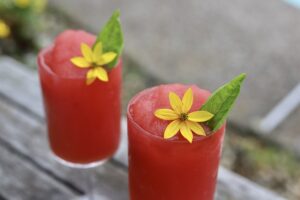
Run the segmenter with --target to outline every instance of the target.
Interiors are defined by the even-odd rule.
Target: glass
[[[121,79],[122,61],[120,60],[116,67],[109,72],[109,82],[102,82],[97,80],[90,85],[86,85],[86,77],[70,78],[60,77],[52,71],[50,66],[47,65],[48,54],[53,47],[49,47],[40,52],[38,59],[38,68],[44,103],[44,107],[46,112],[46,118],[48,130],[48,136],[51,149],[54,153],[56,159],[61,163],[70,167],[83,168],[88,168],[97,166],[103,163],[112,156],[117,149],[119,143],[120,133],[120,122],[121,102],[120,98],[121,90]]]
[[[129,183],[131,200],[142,200],[165,199],[180,200],[184,199],[193,200],[213,200],[215,189],[223,139],[224,138],[225,126],[224,126],[212,135],[205,137],[197,137],[191,144],[186,141],[166,140],[149,132],[141,127],[135,120],[131,112],[131,106],[138,102],[140,97],[155,90],[152,88],[141,92],[130,101],[127,112],[128,124],[129,154]],[[153,113],[143,113],[146,115],[153,115]]]

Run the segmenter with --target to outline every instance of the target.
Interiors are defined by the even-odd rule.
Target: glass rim
[[[66,77],[57,75],[46,62],[45,59],[45,55],[49,52],[54,48],[54,46],[53,44],[49,46],[44,48],[39,52],[38,57],[38,62],[39,68],[42,67],[46,72],[47,73],[56,78],[61,79],[72,80],[76,80],[85,79],[85,77]]]
[[[148,137],[163,141],[163,142],[172,143],[182,143],[182,144],[186,143],[190,144],[190,143],[186,140],[182,140],[170,139],[164,139],[164,138],[157,135],[153,134],[149,131],[140,126],[133,118],[133,117],[130,111],[130,108],[138,98],[146,92],[157,87],[159,87],[159,85],[157,86],[151,87],[143,90],[138,93],[132,97],[128,103],[126,111],[127,113],[127,119],[138,129],[144,133],[144,135],[148,136]],[[222,126],[220,129],[213,133],[209,135],[201,137],[197,137],[196,139],[193,139],[193,143],[192,141],[191,145],[195,143],[199,143],[208,139],[218,133],[222,128]],[[225,132],[225,129],[224,130]]]

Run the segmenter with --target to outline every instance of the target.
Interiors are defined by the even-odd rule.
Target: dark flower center
[[[96,62],[92,62],[94,63],[91,63],[91,67],[97,67],[98,66]]]
[[[188,119],[188,114],[184,113],[181,113],[179,119],[182,121],[184,121]]]

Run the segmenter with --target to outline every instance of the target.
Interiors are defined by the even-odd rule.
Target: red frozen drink
[[[121,59],[113,69],[107,71],[107,76],[105,81],[94,79],[87,84],[86,78],[89,68],[80,68],[74,65],[70,60],[75,56],[82,56],[82,47],[91,48],[96,39],[95,36],[83,31],[74,31],[70,30],[65,32],[58,36],[52,46],[43,50],[38,57],[39,72],[48,127],[48,134],[51,148],[58,157],[66,161],[77,164],[87,164],[107,159],[113,155],[117,148],[119,142],[120,128],[120,104],[121,82],[121,72],[122,64]]]
[[[129,152],[129,179],[131,200],[212,200],[214,196],[219,163],[221,154],[222,141],[224,136],[225,126],[223,126],[213,134],[207,136],[203,136],[193,133],[193,138],[190,142],[180,134],[176,134],[168,139],[164,138],[163,134],[170,121],[161,120],[154,115],[155,111],[162,108],[167,108],[172,109],[169,100],[169,93],[174,91],[181,99],[186,91],[191,87],[193,94],[193,103],[189,112],[197,111],[210,95],[208,91],[201,89],[196,86],[188,86],[177,84],[170,84],[151,88],[143,91],[137,95],[130,101],[127,112],[128,122]],[[200,123],[206,133],[209,133],[209,129],[204,123]],[[179,119],[185,120],[184,117]]]

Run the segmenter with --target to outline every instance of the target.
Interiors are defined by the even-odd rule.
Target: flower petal
[[[82,68],[89,68],[91,65],[85,58],[81,57],[73,57],[72,59],[71,57],[71,62],[76,66]]]
[[[106,70],[104,68],[100,67],[96,67],[94,70],[96,71],[94,72],[97,78],[101,80],[102,81],[107,82],[108,80],[108,74]]]
[[[180,129],[181,135],[191,143],[192,143],[193,137],[192,131],[190,129],[186,123],[185,121],[181,126]]]
[[[180,128],[182,124],[183,123],[179,120],[175,120],[171,122],[166,128],[164,134],[164,139],[167,139],[172,137],[176,135],[180,129]]]
[[[92,63],[93,59],[92,61],[92,50],[87,44],[83,43],[81,45],[81,52],[87,62],[88,61],[90,63]]]
[[[191,88],[189,88],[185,93],[182,100],[183,108],[182,106],[182,111],[185,113],[189,112],[190,108],[191,109],[193,102],[193,92]]]
[[[117,55],[117,54],[113,52],[109,52],[104,54],[95,62],[99,65],[104,65],[109,63],[115,59]]]
[[[194,111],[196,112],[192,112],[188,114],[188,120],[195,122],[204,122],[210,120],[214,115],[209,112],[205,111]]]
[[[96,79],[97,78],[91,78],[86,80],[86,84],[89,85],[93,83]]]
[[[169,94],[169,98],[170,104],[172,108],[177,114],[181,114],[182,112],[182,103],[180,99],[177,94],[173,93],[175,92],[170,92]]]
[[[10,28],[4,21],[0,19],[0,38],[5,38],[9,36],[11,32]]]
[[[97,61],[101,59],[103,51],[102,49],[103,47],[102,48],[102,43],[100,42],[98,42],[95,46],[93,50],[93,55],[92,53],[93,62],[94,60],[97,64]],[[98,64],[101,65],[103,64]]]
[[[86,83],[88,85],[92,84],[95,80],[97,78],[95,73],[95,69],[90,69],[92,70],[89,70],[86,76],[86,80],[87,78]]]
[[[179,118],[178,114],[173,111],[174,110],[168,109],[157,109],[154,114],[157,118],[165,120],[175,120]]]
[[[205,132],[201,125],[199,123],[190,121],[186,121],[187,125],[195,134],[199,135],[206,136]]]

